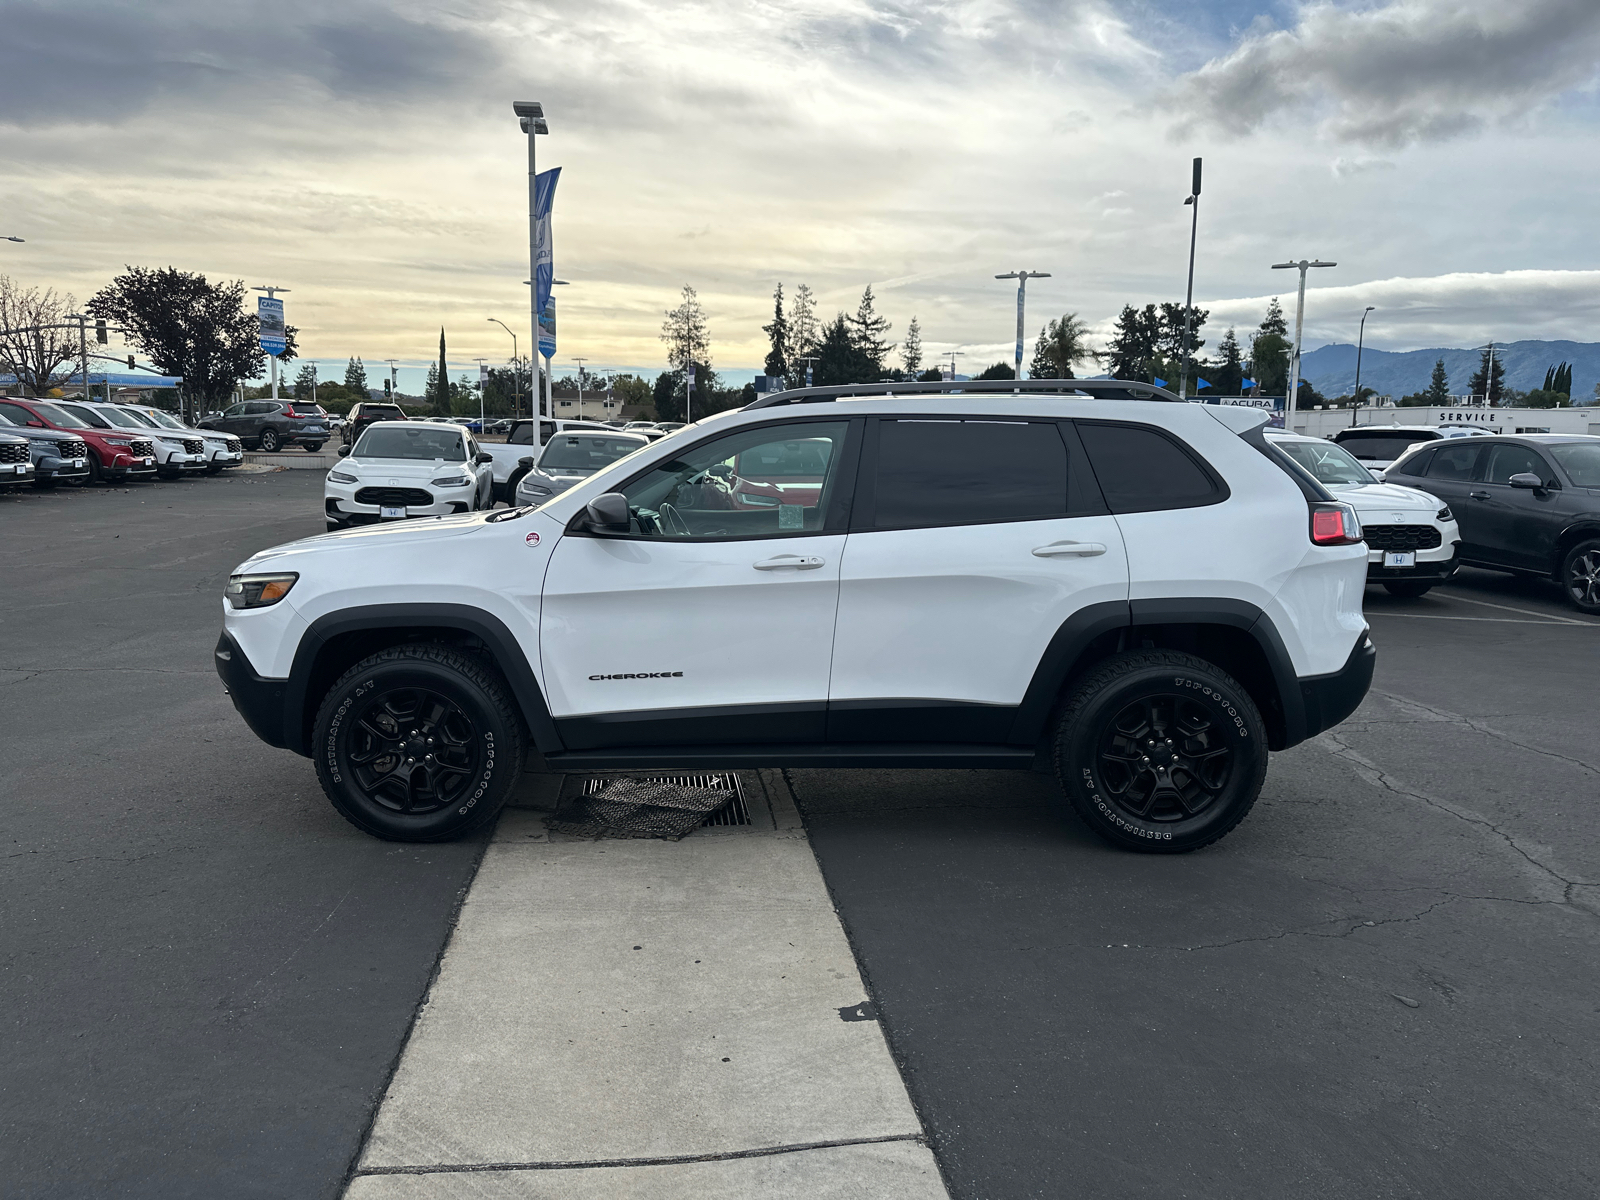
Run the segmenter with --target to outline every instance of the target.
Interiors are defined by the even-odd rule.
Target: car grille
[[[129,451],[133,457],[146,457],[154,455],[154,446],[152,441],[147,439],[132,439],[129,445]]]
[[[389,487],[365,487],[358,491],[354,498],[357,503],[369,505],[386,506],[428,506],[434,502],[432,495],[425,490],[413,488]]]
[[[1443,543],[1439,530],[1431,525],[1378,525],[1362,523],[1365,540],[1371,549],[1386,552],[1423,550],[1437,548]]]
[[[204,453],[204,444],[202,440],[197,438],[183,438],[182,443],[185,452],[192,455]]]
[[[227,450],[231,453],[242,453],[242,443],[236,438],[229,437],[226,441]]]
[[[29,448],[27,444],[14,444],[6,443],[0,445],[0,463],[7,463],[11,464],[28,462],[30,458]]]
[[[80,440],[61,441],[56,444],[57,457],[68,459],[85,457],[87,453],[86,443]]]

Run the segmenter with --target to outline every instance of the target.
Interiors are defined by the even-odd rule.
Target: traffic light
[[[130,353],[127,357],[127,365],[130,371],[131,370],[135,369],[135,356]]]
[[[384,391],[385,399],[388,400],[392,398],[392,380],[387,378],[384,381]]]
[[[96,319],[96,340],[98,344],[107,344],[108,340],[107,322],[103,319]]]

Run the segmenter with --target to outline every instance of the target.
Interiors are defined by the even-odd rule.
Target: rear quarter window
[[[1161,430],[1143,426],[1081,422],[1076,426],[1110,512],[1121,514],[1203,506],[1221,502],[1229,495],[1223,482],[1195,452]]]

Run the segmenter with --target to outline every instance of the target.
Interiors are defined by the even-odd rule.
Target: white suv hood
[[[359,476],[362,483],[370,483],[382,486],[392,479],[408,484],[418,481],[428,481],[447,472],[458,475],[463,472],[472,473],[470,465],[461,461],[433,460],[429,461],[400,459],[358,457],[352,455],[343,459],[337,468]]]
[[[1326,485],[1329,491],[1355,507],[1359,512],[1364,509],[1425,509],[1431,513],[1444,506],[1442,500],[1422,490],[1391,484],[1374,482],[1370,484],[1342,485]]]

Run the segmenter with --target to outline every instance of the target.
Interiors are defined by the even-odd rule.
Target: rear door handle
[[[766,571],[785,569],[808,570],[820,568],[825,564],[825,559],[817,556],[780,555],[753,563],[754,569]]]
[[[1469,493],[1470,498],[1477,500],[1481,500],[1486,501],[1492,499],[1492,494],[1485,491],[1474,491]]]
[[[1105,543],[1062,541],[1035,548],[1031,552],[1034,556],[1043,558],[1076,556],[1081,557],[1090,557],[1104,554],[1107,548]]]

